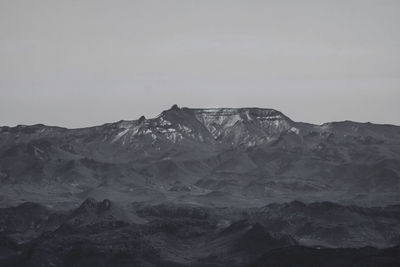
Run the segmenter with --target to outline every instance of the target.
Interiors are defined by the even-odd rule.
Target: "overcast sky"
[[[316,123],[348,119],[400,125],[400,0],[394,0],[271,1],[165,0],[94,1],[76,0],[55,1],[27,0],[0,0],[0,125],[9,125],[42,123],[70,127],[85,127],[125,119],[136,119],[142,115],[152,117],[174,104],[190,107],[261,107],[278,109],[295,120]]]

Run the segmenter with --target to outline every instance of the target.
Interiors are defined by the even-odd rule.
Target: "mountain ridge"
[[[261,205],[267,201],[315,200],[344,201],[365,204],[374,202],[394,204],[400,201],[396,190],[400,190],[400,127],[396,126],[346,122],[336,122],[317,125],[293,121],[282,113],[273,109],[245,108],[191,109],[174,106],[154,118],[148,119],[142,116],[138,120],[114,122],[94,127],[71,129],[39,125],[0,128],[0,197],[6,201],[24,201],[22,192],[29,191],[29,201],[43,202],[47,193],[56,196],[50,201],[65,202],[79,202],[88,197],[115,198],[120,201],[160,201],[164,200],[224,205]]]

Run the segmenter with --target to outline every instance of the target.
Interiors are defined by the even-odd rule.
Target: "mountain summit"
[[[278,111],[270,109],[248,108],[232,109],[234,108],[208,109],[198,109],[180,108],[175,104],[171,109],[164,111],[156,118],[145,120],[143,116],[137,121],[125,121],[121,122],[116,125],[119,131],[114,134],[113,143],[119,140],[125,145],[130,143],[134,143],[135,139],[146,136],[156,142],[167,142],[178,143],[185,140],[195,141],[205,143],[212,143],[239,145],[244,144],[253,145],[267,142],[279,136],[281,133],[289,130],[298,131],[298,129],[292,128],[295,124],[290,119]]]

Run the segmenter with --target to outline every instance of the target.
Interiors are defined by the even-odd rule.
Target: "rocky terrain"
[[[6,127],[0,127],[0,266],[400,266],[400,127],[347,121],[315,125],[293,121],[277,110],[253,108],[227,109],[198,109],[180,108],[175,105],[155,118],[116,122],[90,128],[70,129],[41,125]]]
[[[329,203],[321,203],[305,204],[297,201],[285,204],[273,204],[260,208],[245,209],[200,207],[184,204],[166,203],[157,205],[139,204],[132,204],[129,209],[123,210],[119,205],[108,200],[98,201],[88,198],[78,208],[68,211],[56,211],[37,204],[26,203],[16,207],[0,209],[0,228],[2,232],[0,243],[0,266],[248,266],[294,266],[326,266],[360,266],[396,266],[400,263],[400,250],[398,246],[400,239],[400,206],[391,206],[383,209],[350,207]]]

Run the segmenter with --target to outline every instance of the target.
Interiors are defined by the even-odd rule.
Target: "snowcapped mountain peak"
[[[135,143],[139,144],[143,143],[144,138],[149,140],[153,143],[165,143],[196,142],[212,144],[218,143],[232,145],[237,145],[241,144],[252,146],[274,140],[283,132],[289,132],[294,127],[294,122],[277,110],[272,109],[250,108],[204,108],[206,109],[179,107],[175,105],[169,109],[164,111],[158,116],[154,118],[147,119],[143,116],[134,121],[124,121],[119,124],[119,130],[112,139],[113,143],[120,141],[123,145]]]

